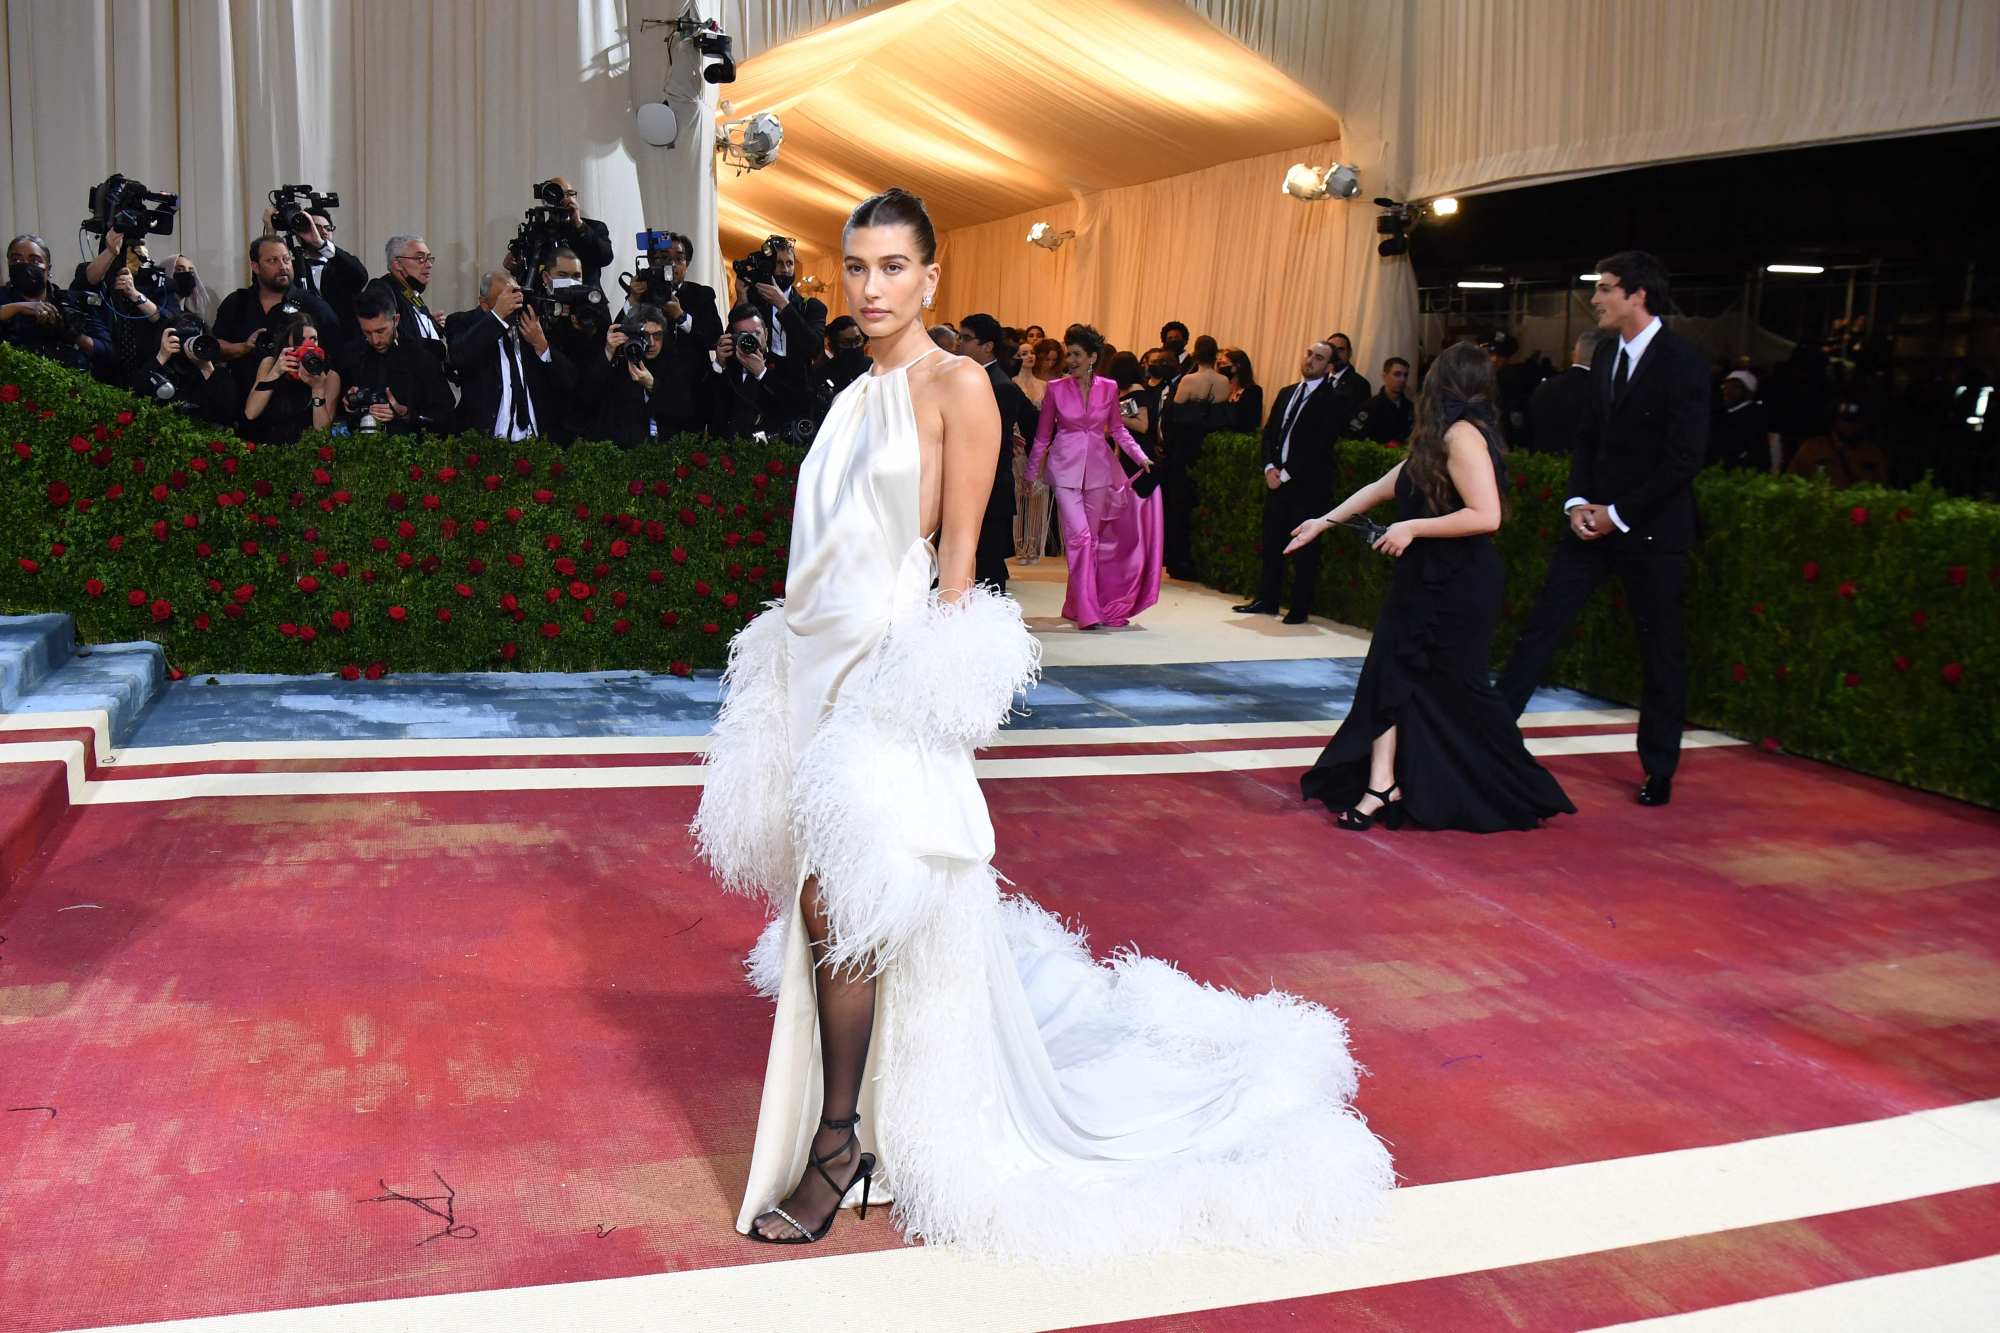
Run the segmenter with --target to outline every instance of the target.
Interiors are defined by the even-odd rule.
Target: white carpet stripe
[[[922,1247],[617,1279],[187,1320],[142,1326],[156,1333],[324,1333],[361,1328],[390,1333],[484,1333],[496,1329],[583,1329],[611,1333],[665,1329],[794,1328],[859,1319],[872,1330],[956,1330],[1019,1333],[1278,1300],[1491,1270],[1866,1207],[2000,1182],[2000,1099],[1783,1136],[1404,1189],[1395,1193],[1383,1236],[1344,1258],[1267,1259],[1204,1251],[1071,1272],[998,1264]],[[1783,1327],[1838,1327],[1815,1317]],[[1917,1320],[1902,1327],[1942,1327]]]
[[[1813,1333],[1905,1333],[1909,1330],[1990,1330],[2000,1323],[2000,1256],[1990,1256],[1958,1263],[1877,1276],[1686,1313],[1608,1326],[1598,1331],[1642,1330],[1646,1333]]]
[[[212,773],[89,782],[73,800],[84,805],[183,800],[206,797],[299,796],[546,790],[571,790],[701,786],[706,774],[701,764],[583,768],[500,768],[362,771]],[[978,777],[993,780],[1099,777],[1230,772],[1305,767],[1319,756],[1320,746],[1112,755],[1051,756],[1016,759],[984,759],[974,762]],[[1556,737],[1529,736],[1528,747],[1533,753],[1571,755],[1633,752],[1636,738],[1627,733]],[[1683,743],[1688,748],[1740,745],[1744,742],[1715,732],[1688,732]]]

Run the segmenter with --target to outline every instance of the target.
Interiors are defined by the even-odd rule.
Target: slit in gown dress
[[[760,613],[735,639],[693,836],[725,887],[763,897],[773,916],[747,961],[752,982],[777,1007],[739,1231],[745,1232],[799,1181],[820,1112],[821,1080],[812,966],[798,899],[806,876],[818,876],[830,923],[830,961],[878,976],[875,1025],[859,1104],[861,1149],[878,1155],[877,1187],[907,1237],[1015,1258],[1067,1264],[1202,1245],[1289,1252],[1342,1247],[1370,1229],[1393,1182],[1389,1154],[1353,1106],[1358,1077],[1342,1020],[1324,1007],[1278,991],[1250,997],[1197,983],[1168,963],[1127,950],[1094,959],[1080,930],[1003,886],[972,757],[1037,673],[1039,653],[1014,602],[982,587],[947,605],[934,595],[935,551],[919,530],[920,450],[905,367],[857,379],[837,397],[800,472],[785,600]]]

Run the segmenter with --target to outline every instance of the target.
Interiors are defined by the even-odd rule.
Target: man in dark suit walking
[[[1528,409],[1529,435],[1538,451],[1573,453],[1577,442],[1585,434],[1590,416],[1595,410],[1592,398],[1591,366],[1598,348],[1612,336],[1593,330],[1580,335],[1574,344],[1572,364],[1564,371],[1541,382],[1534,390]]]
[[[1012,463],[1017,445],[1033,439],[1040,415],[1024,392],[1003,369],[999,355],[1006,335],[995,317],[981,312],[960,320],[956,353],[980,363],[993,387],[1001,417],[1001,444],[994,485],[989,496],[975,555],[975,580],[1004,590],[1008,581],[1007,558],[1013,551],[1012,524],[1016,509]]]
[[[1295,526],[1332,508],[1337,471],[1336,440],[1355,410],[1350,395],[1339,391],[1330,373],[1335,354],[1329,342],[1319,341],[1308,346],[1301,361],[1301,381],[1280,390],[1263,431],[1264,480],[1267,487],[1262,530],[1262,573],[1256,598],[1232,609],[1241,614],[1276,614],[1280,608],[1286,547]],[[1296,553],[1291,611],[1283,618],[1286,624],[1306,623],[1318,581],[1319,547],[1315,542]]]
[[[1591,361],[1591,409],[1573,446],[1569,498],[1563,503],[1570,529],[1552,556],[1541,594],[1497,687],[1517,713],[1524,707],[1568,628],[1605,577],[1619,577],[1635,621],[1644,675],[1637,749],[1646,777],[1636,797],[1642,805],[1668,804],[1679,755],[1688,688],[1682,602],[1697,524],[1692,481],[1703,463],[1709,427],[1709,375],[1706,357],[1695,345],[1665,327],[1660,317],[1668,307],[1667,274],[1657,258],[1642,251],[1623,251],[1600,262],[1592,304],[1607,339]]]

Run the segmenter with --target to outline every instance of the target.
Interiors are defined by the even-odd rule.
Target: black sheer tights
[[[813,958],[823,1085],[821,1117],[826,1120],[844,1120],[856,1115],[874,1017],[877,980],[828,970],[824,958],[829,928],[817,878],[809,878],[801,891],[801,908]],[[839,1198],[818,1172],[808,1167],[796,1188],[779,1206],[809,1228],[816,1228],[838,1207]],[[848,1181],[854,1174],[861,1154],[858,1142],[848,1128],[830,1129],[821,1124],[813,1139],[811,1152],[825,1161],[827,1173],[836,1181]],[[774,1212],[766,1212],[754,1222],[756,1231],[779,1240],[798,1238],[791,1226]]]

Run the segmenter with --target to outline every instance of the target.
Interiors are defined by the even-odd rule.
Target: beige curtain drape
[[[471,304],[478,271],[498,265],[538,179],[565,174],[580,190],[587,213],[608,222],[621,267],[629,266],[634,232],[652,225],[712,238],[715,215],[711,142],[714,92],[685,55],[670,70],[668,45],[660,33],[637,34],[640,19],[680,14],[686,0],[293,0],[0,0],[6,48],[0,67],[0,227],[47,236],[61,273],[81,257],[77,234],[89,187],[115,170],[184,196],[176,233],[153,243],[156,256],[185,250],[219,290],[244,282],[244,253],[272,187],[300,181],[340,192],[338,242],[380,273],[388,235],[421,232],[438,254],[438,303],[447,308]],[[683,126],[676,149],[652,148],[637,139],[633,112],[671,85]],[[712,246],[698,246],[696,276],[713,284],[723,271]],[[782,17],[797,3],[750,6]]]
[[[1338,158],[1338,143],[1323,142],[1156,181],[1097,193],[1064,204],[946,233],[941,242],[938,316],[950,321],[981,310],[1012,324],[1040,323],[1058,338],[1069,322],[1091,322],[1119,348],[1141,352],[1155,343],[1160,325],[1174,318],[1248,352],[1269,400],[1276,387],[1296,378],[1304,345],[1335,330],[1343,319],[1348,230],[1373,216],[1332,200],[1308,204],[1280,194],[1285,167],[1298,160],[1324,162]],[[1078,235],[1053,253],[1025,243],[1029,226],[1040,219]]]

